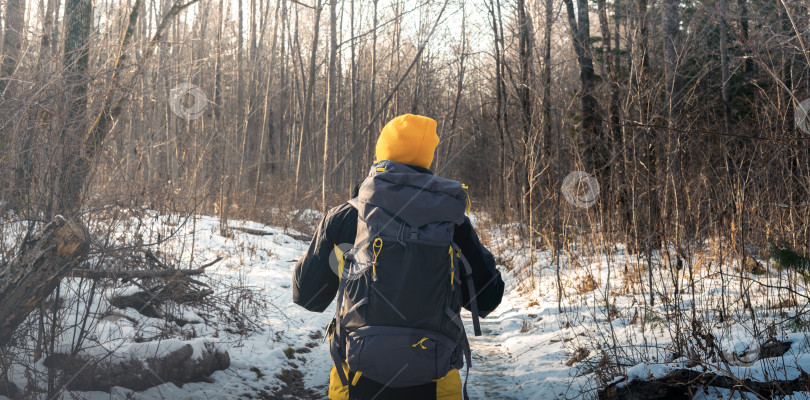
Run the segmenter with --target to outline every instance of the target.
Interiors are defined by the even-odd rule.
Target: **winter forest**
[[[387,122],[406,113],[433,118],[439,140],[429,168],[436,175],[464,183],[472,227],[493,257],[506,287],[499,306],[480,321],[481,337],[470,311],[461,311],[472,357],[459,372],[470,399],[789,399],[810,397],[810,2],[799,0],[0,0],[0,399],[344,399],[330,394],[330,323],[337,312],[335,301],[322,314],[293,303],[294,271],[330,209],[351,199],[375,162],[375,146]]]

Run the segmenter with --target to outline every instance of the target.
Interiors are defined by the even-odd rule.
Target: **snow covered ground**
[[[622,246],[614,246],[607,253],[592,243],[580,249],[572,248],[561,256],[560,279],[563,285],[562,313],[558,312],[556,264],[549,250],[528,251],[520,240],[519,230],[514,226],[495,226],[483,233],[489,237],[488,245],[510,271],[506,273],[507,296],[489,323],[496,335],[477,339],[482,353],[493,352],[504,359],[491,368],[492,375],[482,371],[479,380],[486,383],[493,374],[511,378],[514,397],[498,397],[497,393],[483,390],[486,397],[525,399],[562,399],[595,398],[598,390],[608,383],[618,382],[618,388],[632,381],[659,378],[678,368],[756,381],[791,380],[806,375],[810,368],[810,337],[806,320],[808,292],[800,282],[793,287],[799,305],[791,302],[786,287],[792,275],[766,260],[758,260],[765,273],[752,274],[727,255],[722,268],[712,267],[711,247],[694,248],[692,272],[681,263],[656,257],[654,263],[663,266],[652,271],[656,305],[649,306],[648,270],[640,266],[639,260],[626,254]],[[710,387],[695,394],[697,399],[761,398],[753,394]],[[770,340],[790,343],[790,351],[779,357],[765,356],[759,347]],[[691,354],[677,354],[675,342],[680,340]],[[783,398],[810,398],[810,392],[796,392]],[[702,337],[692,337],[696,325]],[[537,285],[528,285],[530,274]],[[746,306],[745,298],[750,298],[750,306]]]
[[[227,289],[236,286],[253,289],[260,298],[254,302],[267,305],[264,310],[256,310],[260,330],[248,335],[228,333],[228,322],[219,317],[207,325],[196,313],[200,310],[182,309],[173,312],[192,322],[176,330],[194,338],[189,340],[156,340],[137,344],[134,338],[146,338],[166,322],[144,316],[131,308],[114,311],[137,322],[116,322],[111,329],[105,325],[110,319],[106,318],[90,329],[89,344],[82,354],[91,354],[114,350],[112,357],[124,358],[167,353],[186,343],[199,347],[206,343],[213,343],[230,354],[231,366],[227,370],[215,372],[210,383],[189,383],[180,388],[170,382],[136,394],[124,388],[113,388],[111,392],[63,392],[59,398],[116,399],[162,399],[271,398],[270,394],[279,388],[281,380],[275,377],[284,370],[298,368],[306,371],[306,381],[313,387],[323,386],[326,381],[328,356],[324,350],[322,340],[318,338],[330,315],[310,313],[293,304],[291,298],[291,274],[294,263],[308,244],[290,237],[301,233],[247,222],[232,221],[231,225],[264,230],[269,234],[260,236],[234,231],[232,239],[219,236],[219,225],[216,218],[202,216],[189,221],[183,216],[155,216],[149,224],[132,231],[132,226],[123,224],[117,229],[119,233],[131,236],[142,232],[145,236],[171,232],[172,238],[160,245],[158,251],[175,253],[167,256],[195,267],[222,256],[222,261],[207,269],[204,281],[216,289]],[[90,306],[94,314],[100,316],[113,309],[108,300],[114,295],[126,294],[139,289],[134,286],[123,286],[107,291]],[[12,368],[9,380],[21,388],[26,386],[26,374],[23,368]],[[79,291],[77,279],[68,279],[63,283],[62,294]],[[70,344],[75,332],[69,329],[61,335],[57,348]],[[68,312],[78,315],[84,312],[86,304]],[[41,360],[36,366],[45,370]]]
[[[654,314],[638,316],[640,295],[625,291],[633,277],[607,268],[628,263],[619,249],[614,259],[584,261],[567,258],[561,278],[566,288],[562,314],[558,310],[556,281],[550,252],[536,251],[533,257],[524,249],[514,229],[499,226],[482,232],[490,248],[496,253],[507,289],[500,307],[482,322],[483,337],[470,336],[474,363],[470,371],[469,392],[473,399],[566,399],[593,398],[603,381],[613,376],[597,376],[601,358],[608,354],[627,362],[629,379],[656,376],[684,363],[684,359],[667,357],[674,335],[672,323],[664,323],[670,306],[653,306]],[[131,226],[124,224],[115,228],[119,235],[152,235],[156,232],[170,232],[172,237],[157,249],[182,265],[198,266],[221,256],[222,261],[207,269],[206,282],[219,291],[235,286],[251,288],[264,308],[255,310],[260,330],[249,334],[229,333],[228,320],[201,317],[201,310],[181,309],[175,312],[192,322],[177,330],[190,339],[155,340],[136,344],[134,337],[145,338],[162,323],[131,310],[115,310],[138,323],[115,323],[120,337],[105,337],[107,320],[102,319],[89,339],[108,351],[111,339],[117,356],[141,355],[147,352],[167,351],[188,342],[197,347],[212,343],[230,354],[231,367],[213,374],[210,382],[190,383],[179,387],[169,382],[138,393],[117,386],[109,392],[61,392],[59,399],[154,399],[281,398],[283,382],[302,382],[304,386],[286,391],[293,399],[324,399],[331,361],[321,332],[334,313],[334,304],[323,313],[310,313],[291,302],[291,278],[294,264],[309,243],[297,239],[302,233],[244,221],[231,221],[229,225],[267,232],[262,236],[234,230],[231,238],[220,236],[217,218],[153,214],[148,225]],[[754,362],[749,366],[732,367],[736,376],[759,378],[778,376],[790,378],[810,369],[807,341],[804,332],[781,336],[795,345],[783,358]],[[733,352],[754,339],[743,326],[726,323],[710,328],[723,346]],[[110,310],[109,297],[137,289],[133,286],[120,286],[103,294],[102,298],[68,312],[80,315],[88,306],[100,317]],[[696,301],[702,305],[717,301],[716,281],[702,281]],[[25,370],[12,368],[9,379],[20,387],[26,386]],[[63,294],[80,290],[75,279],[63,283]],[[536,287],[527,286],[527,271],[541,276]],[[708,395],[741,398],[739,393],[717,390]],[[75,332],[65,331],[59,341],[67,346]],[[469,313],[463,313],[470,335],[472,331]],[[691,302],[693,298],[684,294],[681,302]],[[305,215],[317,219],[318,212]],[[41,360],[36,368],[44,371]],[[535,268],[517,268],[532,264]]]

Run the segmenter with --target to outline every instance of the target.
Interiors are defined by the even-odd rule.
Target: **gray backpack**
[[[452,367],[460,367],[462,352],[468,373],[471,361],[469,345],[459,313],[462,305],[461,284],[465,280],[472,299],[471,306],[476,337],[481,334],[470,266],[452,239],[455,226],[463,223],[468,203],[466,188],[459,182],[416,171],[406,165],[386,160],[375,164],[360,187],[358,196],[348,202],[359,211],[355,247],[338,257],[341,262],[336,317],[327,329],[330,340],[330,352],[341,382],[348,387],[349,380],[341,366],[344,359],[350,371],[393,388],[425,384],[444,377]],[[465,376],[464,399],[468,399]]]

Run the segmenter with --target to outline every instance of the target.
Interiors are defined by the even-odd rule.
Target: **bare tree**
[[[598,103],[595,96],[595,74],[591,50],[590,21],[588,4],[587,0],[578,0],[576,11],[572,0],[564,0],[568,16],[568,20],[574,44],[575,51],[579,65],[581,89],[579,95],[581,102],[583,139],[585,151],[584,156],[586,165],[593,170],[601,172],[605,168],[607,160],[603,158],[604,152],[601,147],[604,141],[602,129],[602,118]]]
[[[10,0],[5,3],[5,10],[3,44],[3,54],[2,65],[0,65],[0,98],[5,92],[9,82],[19,62],[21,56],[23,43],[25,36],[23,31],[25,19],[25,2],[21,0]]]
[[[304,112],[302,118],[302,122],[298,144],[298,155],[296,163],[295,176],[294,198],[298,198],[299,183],[301,172],[301,167],[304,145],[305,147],[304,139],[306,134],[310,133],[311,119],[311,114],[313,107],[313,97],[316,75],[316,64],[318,44],[318,40],[320,29],[320,19],[323,6],[320,0],[316,0],[315,4],[312,8],[315,10],[314,19],[314,30],[310,54],[308,77],[308,82],[306,86],[306,93],[304,101]]]
[[[337,21],[336,12],[337,0],[329,0],[330,18],[330,46],[328,76],[328,91],[327,95],[326,108],[323,157],[322,184],[322,212],[326,213],[326,201],[329,147],[330,129],[334,129],[332,126],[332,119],[334,116],[334,112],[337,87],[337,73],[336,69],[337,59],[337,50],[338,46],[337,39]]]

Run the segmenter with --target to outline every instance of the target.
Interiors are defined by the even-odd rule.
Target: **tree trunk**
[[[214,137],[212,142],[211,161],[213,172],[211,183],[218,186],[218,204],[219,232],[222,237],[229,237],[227,225],[228,219],[229,202],[227,188],[229,182],[226,170],[227,151],[228,147],[226,135],[227,130],[221,122],[223,107],[222,85],[223,39],[225,20],[225,15],[228,11],[225,7],[225,0],[220,0],[219,7],[219,17],[217,35],[217,46],[214,71],[214,92],[213,133]]]
[[[504,121],[506,117],[503,111],[504,107],[503,78],[503,60],[501,52],[501,43],[502,32],[499,28],[498,22],[500,13],[494,0],[490,0],[489,5],[489,10],[491,18],[494,40],[495,73],[496,95],[496,100],[495,121],[498,132],[500,154],[499,155],[499,171],[502,175],[499,186],[495,189],[499,195],[499,204],[501,212],[505,212],[507,205],[507,199],[506,194],[507,188],[507,180],[505,176],[505,170],[506,150]]]
[[[51,209],[52,216],[58,213],[72,214],[80,208],[79,202],[84,183],[80,176],[82,165],[81,155],[82,139],[82,131],[85,124],[86,110],[88,101],[87,96],[88,83],[87,74],[89,59],[88,43],[93,21],[92,0],[67,0],[65,11],[65,23],[66,33],[63,64],[65,69],[65,81],[71,94],[71,98],[67,113],[65,126],[60,136],[60,146],[63,156],[58,193],[54,200],[56,204]]]
[[[666,136],[666,181],[672,184],[664,186],[670,188],[663,191],[664,204],[669,205],[663,212],[665,218],[661,222],[670,223],[667,227],[677,242],[681,234],[681,225],[677,223],[679,216],[679,196],[681,192],[681,174],[680,161],[681,143],[680,132],[674,129],[679,125],[678,120],[681,113],[682,83],[679,60],[680,44],[680,36],[679,32],[680,20],[679,6],[680,0],[665,0],[662,9],[663,14],[664,46],[665,63],[667,75],[667,90],[669,102],[667,108],[667,125],[670,129]]]
[[[330,18],[330,47],[329,60],[327,97],[326,108],[326,118],[324,135],[324,139],[322,179],[321,195],[322,199],[322,212],[326,213],[326,199],[328,166],[328,158],[330,131],[333,127],[334,101],[335,101],[337,85],[336,63],[337,51],[337,27],[336,10],[337,0],[329,0]]]
[[[0,268],[0,304],[4,304],[0,309],[0,346],[6,345],[12,337],[15,330],[26,318],[30,312],[37,308],[48,295],[57,287],[61,280],[89,251],[90,243],[89,233],[80,223],[67,220],[58,215],[54,220],[47,225],[38,233],[23,243],[18,255]]]
[[[679,107],[681,95],[681,79],[679,71],[678,59],[679,45],[679,31],[680,21],[679,6],[680,0],[665,0],[662,9],[663,14],[664,46],[665,52],[664,52],[667,75],[668,80],[667,84],[669,92],[669,104],[668,111],[670,123],[671,122]]]
[[[270,119],[270,96],[276,64],[276,49],[278,38],[279,16],[279,9],[281,5],[281,0],[277,0],[274,21],[274,29],[271,50],[270,62],[267,71],[267,77],[264,95],[261,130],[256,157],[256,178],[254,188],[254,197],[253,202],[254,208],[258,203],[258,199],[261,192],[262,173],[265,168],[265,140],[271,149],[270,153],[271,171],[275,171],[275,166],[276,160],[271,157],[274,155],[274,148],[272,139],[273,133],[271,129],[273,123]],[[284,41],[284,33],[282,32],[281,42]]]
[[[618,116],[619,102],[619,84],[617,74],[617,70],[613,50],[611,43],[611,34],[609,22],[607,17],[606,0],[597,0],[598,11],[600,26],[602,37],[602,44],[604,57],[605,73],[604,79],[608,84],[610,88],[610,101],[608,109],[608,116],[610,123],[610,136],[609,138],[614,146],[619,140],[621,135]]]
[[[717,4],[720,18],[720,39],[721,69],[721,92],[724,109],[724,132],[729,134],[731,127],[731,97],[729,81],[729,61],[727,41],[727,21],[726,17],[727,11],[727,0],[718,0]]]
[[[57,16],[58,10],[58,4],[57,0],[47,0],[47,6],[44,15],[42,36],[40,42],[40,46],[38,58],[38,70],[41,70],[50,56],[55,38],[55,26],[58,20]]]
[[[351,61],[350,65],[351,69],[350,74],[351,83],[350,90],[350,104],[351,114],[350,131],[348,137],[349,141],[344,141],[342,147],[335,150],[346,153],[349,142],[354,142],[357,134],[357,116],[359,89],[358,71],[359,65],[357,58],[357,41],[355,35],[355,28],[356,24],[355,17],[355,1],[351,0],[350,3],[351,10],[350,15],[350,53]],[[355,171],[359,165],[368,165],[362,163],[365,157],[365,153],[363,156],[352,158],[352,164],[348,171]],[[345,197],[348,198],[352,197],[352,191],[354,183],[350,176],[346,185],[341,184],[340,188],[345,188],[347,192]]]
[[[747,0],[738,0],[739,18],[742,40],[747,43],[749,39],[749,21]],[[752,72],[754,67],[754,60],[750,57],[746,57],[744,64],[743,72],[748,73]]]
[[[372,0],[373,4],[372,44],[371,71],[371,85],[369,97],[369,119],[373,118],[374,111],[373,111],[376,105],[376,81],[378,71],[377,66],[377,40],[378,36],[377,31],[379,22],[378,19],[378,0]],[[371,146],[371,135],[366,135],[366,146],[363,166],[369,165],[374,156],[372,155]]]
[[[531,213],[531,190],[534,172],[533,163],[535,143],[532,134],[532,96],[530,88],[533,87],[532,55],[531,51],[534,45],[531,21],[526,9],[525,0],[518,0],[517,5],[519,37],[520,84],[517,90],[521,110],[523,137],[523,165],[521,169],[524,173],[520,175],[521,197],[521,214],[524,218],[528,216],[530,223],[530,231],[533,227]],[[530,232],[530,237],[534,234]]]
[[[543,77],[544,81],[543,96],[543,139],[544,141],[543,152],[548,160],[550,157],[550,148],[552,131],[551,110],[551,85],[552,79],[551,56],[551,38],[553,25],[554,11],[554,7],[553,0],[545,0],[545,7],[544,52],[544,70]]]
[[[69,0],[67,4],[75,6],[67,19],[68,33],[66,39],[64,64],[67,70],[66,80],[74,96],[68,110],[66,126],[61,133],[59,141],[65,156],[61,164],[59,188],[56,205],[49,212],[72,214],[80,210],[83,190],[91,167],[97,153],[113,126],[113,122],[120,114],[128,98],[127,91],[133,87],[141,69],[154,52],[169,22],[183,10],[200,0],[189,0],[184,3],[177,0],[161,20],[141,57],[133,63],[135,70],[125,82],[121,82],[121,74],[126,56],[125,52],[134,34],[142,2],[137,0],[129,15],[127,28],[119,44],[109,83],[105,92],[101,97],[100,106],[89,120],[89,124],[84,120],[87,112],[87,75],[88,53],[87,44],[92,21],[92,0]]]
[[[762,382],[751,379],[739,379],[716,373],[704,373],[687,369],[676,369],[663,377],[650,380],[634,380],[628,383],[624,380],[620,380],[599,391],[598,399],[625,400],[641,400],[690,399],[704,387],[709,386],[747,393],[757,394],[761,398],[772,398],[790,395],[798,391],[807,391],[810,387],[809,375],[804,373],[792,380],[775,380]]]
[[[24,33],[25,11],[25,1],[21,0],[7,0],[5,14],[5,30],[3,42],[3,53],[2,64],[0,67],[0,98],[2,98],[14,71],[19,63],[21,55],[23,41],[25,37]]]
[[[440,144],[444,147],[443,157],[439,157],[440,152],[437,152],[434,165],[436,171],[441,172],[446,169],[453,158],[453,147],[454,140],[457,135],[456,130],[459,107],[464,89],[464,84],[466,69],[466,60],[469,54],[468,45],[466,15],[466,10],[462,4],[461,13],[462,11],[461,32],[461,46],[459,50],[457,75],[455,93],[452,109],[450,128],[446,132]]]
[[[314,32],[312,42],[310,57],[308,81],[304,103],[304,111],[298,144],[298,154],[295,172],[294,199],[298,200],[299,194],[299,184],[302,158],[304,155],[303,151],[305,134],[309,133],[311,121],[311,114],[313,107],[313,93],[316,79],[317,55],[322,7],[321,0],[317,0],[315,6],[315,12],[313,28]]]
[[[239,166],[236,177],[235,189],[241,193],[242,187],[242,179],[246,154],[249,150],[247,145],[248,119],[249,114],[245,109],[245,103],[243,87],[244,86],[243,65],[243,43],[244,33],[243,0],[237,0],[237,54],[236,77],[236,95],[237,99],[236,114],[236,122],[237,126],[236,133],[236,137],[241,143],[239,158]]]
[[[587,0],[578,0],[576,14],[574,9],[573,0],[564,0],[568,16],[568,20],[573,38],[574,46],[580,69],[582,124],[583,145],[585,149],[583,158],[585,167],[590,169],[599,176],[601,172],[605,167],[607,161],[601,148],[603,142],[601,125],[602,121],[597,101],[594,95],[594,86],[595,76],[593,62],[590,49],[590,25]]]

